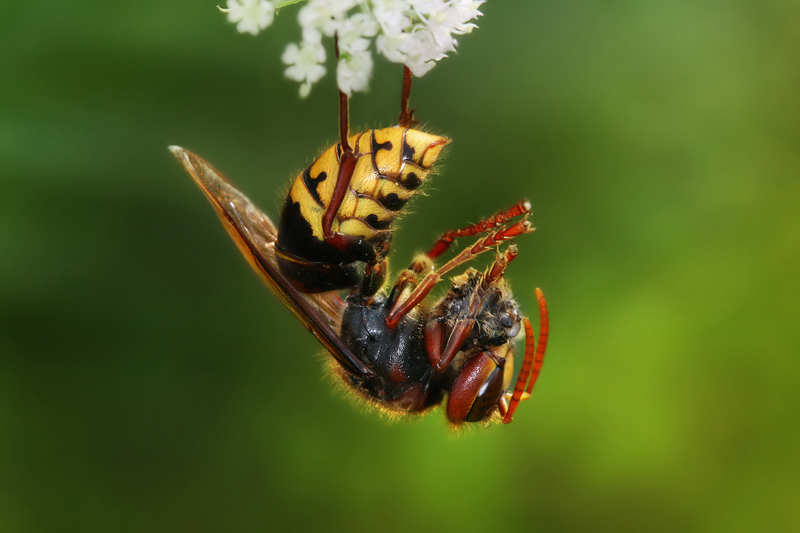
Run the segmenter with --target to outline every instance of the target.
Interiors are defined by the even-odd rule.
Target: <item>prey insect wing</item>
[[[272,221],[222,175],[200,157],[178,146],[171,146],[170,150],[182,164],[209,200],[227,231],[248,262],[280,300],[347,370],[358,375],[368,376],[374,373],[354,356],[338,335],[345,303],[336,293],[302,294],[289,284],[279,271],[275,256],[275,244],[278,232]]]

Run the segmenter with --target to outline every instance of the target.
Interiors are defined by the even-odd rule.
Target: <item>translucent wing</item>
[[[281,274],[277,266],[274,249],[277,238],[277,229],[268,216],[255,207],[250,200],[235,188],[227,179],[201,158],[192,153],[177,146],[171,146],[170,150],[183,165],[206,196],[216,211],[225,228],[249,263],[281,301],[347,370],[358,376],[372,375],[371,371],[353,355],[338,335],[344,303],[336,293],[304,294],[297,291]]]

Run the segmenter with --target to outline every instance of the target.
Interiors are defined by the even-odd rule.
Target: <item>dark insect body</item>
[[[348,98],[340,92],[340,142],[328,149],[294,180],[282,212],[279,228],[211,166],[197,156],[176,146],[170,148],[207,196],[238,248],[277,296],[320,341],[337,362],[334,371],[355,393],[383,410],[399,414],[423,412],[445,401],[447,418],[455,425],[498,418],[508,424],[519,402],[529,397],[543,361],[550,327],[544,295],[537,289],[540,319],[539,341],[536,345],[530,320],[523,317],[503,273],[519,252],[510,240],[533,230],[527,220],[531,206],[525,201],[469,227],[445,233],[426,254],[418,255],[391,286],[386,286],[387,259],[396,217],[425,180],[448,139],[414,129],[413,112],[407,108],[412,74],[405,69],[399,126],[348,135]],[[452,278],[449,292],[437,302],[429,302],[430,293],[444,275],[488,250],[496,250],[495,259],[484,272],[472,269]],[[476,237],[475,242],[438,268],[434,264],[457,238]],[[514,338],[524,327],[526,335],[525,353],[518,378],[514,381]],[[349,290],[344,300],[338,290]]]

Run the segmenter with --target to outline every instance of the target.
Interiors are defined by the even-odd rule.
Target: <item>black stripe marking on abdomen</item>
[[[316,178],[312,178],[310,174],[311,168],[309,166],[301,175],[304,184],[309,193],[317,204],[322,207],[324,207],[319,194],[318,189],[319,184],[327,179],[327,173],[323,171]]]

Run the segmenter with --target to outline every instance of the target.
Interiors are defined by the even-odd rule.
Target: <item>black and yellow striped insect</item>
[[[340,92],[340,139],[294,180],[286,200],[278,227],[215,169],[193,153],[176,146],[170,148],[205,194],[243,255],[277,296],[322,343],[335,360],[334,373],[361,398],[391,414],[420,413],[447,400],[447,418],[455,425],[499,418],[509,423],[519,402],[528,397],[542,365],[550,323],[544,298],[538,288],[540,322],[539,343],[535,344],[532,325],[521,313],[503,273],[519,252],[510,240],[533,230],[527,220],[531,207],[526,200],[478,223],[443,234],[426,254],[419,254],[390,287],[384,285],[395,218],[425,180],[449,139],[412,128],[416,122],[408,106],[412,74],[405,68],[399,125],[349,136],[347,96]],[[484,271],[470,269],[452,279],[450,290],[441,300],[430,303],[428,295],[445,274],[489,250],[498,250],[494,262]],[[524,326],[527,346],[519,376],[514,383],[514,338]],[[474,243],[437,268],[434,261],[448,251],[455,238],[478,237]]]
[[[319,292],[348,288],[358,285],[361,280],[358,264],[381,265],[389,252],[395,218],[424,181],[448,139],[406,127],[399,126],[370,131],[351,137],[329,148],[308,168],[295,179],[283,208],[277,245],[279,267],[301,292]],[[363,289],[373,293],[382,285],[384,268],[370,268],[369,286]]]

